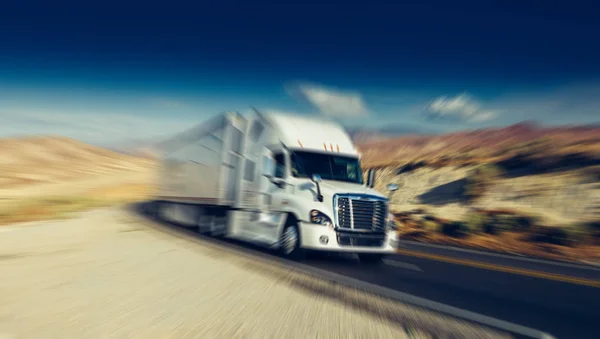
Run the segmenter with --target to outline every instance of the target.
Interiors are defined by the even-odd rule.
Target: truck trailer
[[[202,233],[217,237],[226,237],[271,247],[285,256],[298,258],[308,251],[343,252],[357,254],[362,263],[378,263],[387,254],[394,253],[397,239],[386,196],[373,189],[374,174],[370,171],[364,176],[360,161],[360,154],[342,126],[325,118],[277,114],[264,114],[255,109],[244,115],[234,112],[223,113],[199,125],[174,136],[160,145],[161,162],[157,195],[153,210],[158,217],[196,228]]]

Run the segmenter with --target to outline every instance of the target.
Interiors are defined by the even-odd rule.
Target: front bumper
[[[303,222],[299,224],[300,230],[301,244],[302,248],[314,250],[337,252],[368,253],[395,253],[395,248],[398,240],[395,232],[387,232],[381,246],[359,246],[362,243],[376,238],[369,234],[365,234],[362,238],[360,233],[355,233],[356,237],[352,237],[352,233],[348,232],[339,233],[329,227],[317,224]],[[356,241],[359,245],[351,245],[349,242],[350,237],[356,239],[361,238],[362,241]],[[325,236],[327,238],[327,242],[322,241]],[[340,234],[342,238],[338,237]]]

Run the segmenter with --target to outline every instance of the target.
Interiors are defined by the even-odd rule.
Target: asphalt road
[[[441,247],[433,247],[410,243],[402,243],[399,249],[405,253],[389,256],[380,267],[367,267],[359,263],[355,257],[334,255],[313,257],[303,260],[303,264],[341,275],[484,315],[546,332],[557,338],[598,338],[600,330],[600,289],[597,284],[600,280],[600,269],[576,265],[564,264],[500,255],[486,254]],[[246,250],[274,256],[274,252],[235,242]]]
[[[544,331],[558,338],[598,338],[600,314],[600,288],[540,278],[451,263],[407,255],[394,255],[388,259],[383,267],[367,268],[357,263],[353,258],[328,258],[324,260],[312,259],[306,262],[312,266],[339,274],[368,282],[488,316]]]

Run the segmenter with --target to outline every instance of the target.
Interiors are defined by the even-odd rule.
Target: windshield
[[[334,180],[360,184],[363,184],[363,176],[359,161],[356,157],[352,157],[329,154],[314,153],[303,151],[293,151],[291,157],[292,176],[299,178],[311,178],[313,174],[319,174],[323,180]]]

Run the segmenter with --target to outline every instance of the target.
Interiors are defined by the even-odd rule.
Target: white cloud
[[[322,114],[334,117],[357,117],[367,115],[368,111],[365,103],[362,97],[359,93],[355,92],[335,90],[315,85],[302,84],[287,88],[291,95],[299,95],[319,110]]]
[[[426,118],[433,120],[441,119],[446,120],[464,121],[471,122],[482,122],[491,120],[497,117],[497,112],[489,110],[482,109],[481,104],[466,94],[462,94],[455,97],[447,97],[445,96],[439,97],[429,104],[425,112]]]
[[[496,112],[488,111],[484,111],[486,112],[481,112],[472,116],[470,120],[473,122],[483,122],[491,120],[496,118],[497,114]]]

